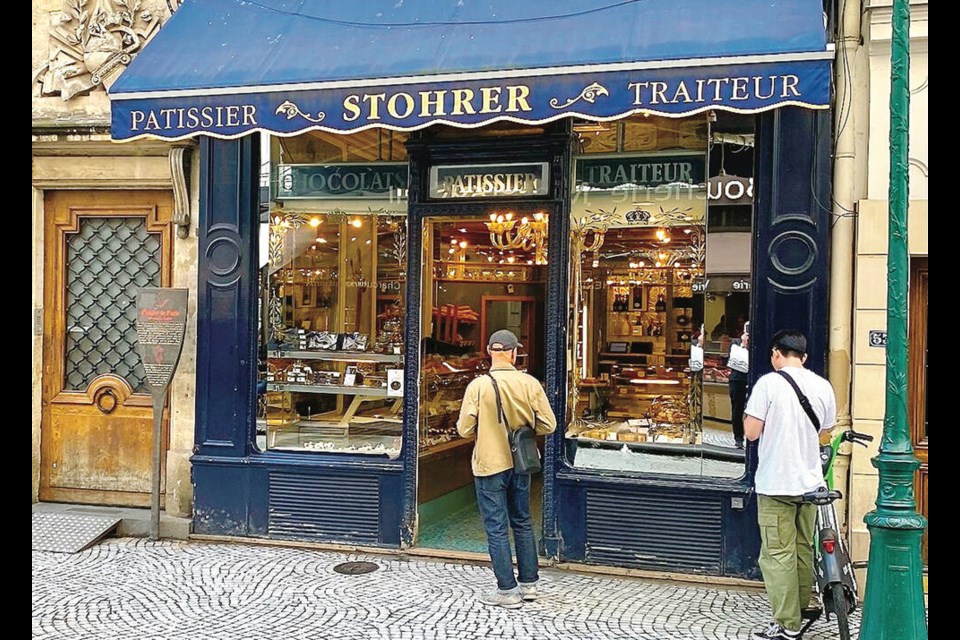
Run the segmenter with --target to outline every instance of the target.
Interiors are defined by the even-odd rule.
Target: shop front
[[[349,9],[285,12],[271,3],[239,6],[219,1],[185,4],[111,89],[114,139],[198,137],[200,144],[200,242],[193,533],[481,553],[486,545],[473,502],[472,443],[454,430],[463,388],[489,366],[482,347],[493,330],[510,327],[523,343],[518,364],[542,382],[561,426],[541,443],[545,463],[534,504],[544,556],[555,560],[753,578],[759,546],[752,488],[756,449],[735,447],[725,394],[729,346],[750,319],[756,378],[766,370],[763,346],[775,330],[791,325],[809,334],[813,353],[825,354],[827,289],[831,56],[818,2],[726,7],[700,1],[693,11],[661,3],[607,6],[547,16],[543,7],[527,7],[507,21],[466,7],[449,16],[431,4],[386,8],[374,17]],[[261,220],[258,184],[260,166],[270,163],[270,203]],[[690,360],[694,344],[704,349],[703,367]],[[825,355],[811,365],[823,372]]]

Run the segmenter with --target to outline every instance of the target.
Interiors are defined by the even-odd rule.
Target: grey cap
[[[509,351],[518,347],[522,347],[516,335],[512,332],[506,329],[502,329],[493,333],[488,340],[488,349],[495,351]]]

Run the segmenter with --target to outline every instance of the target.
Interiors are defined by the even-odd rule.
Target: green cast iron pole
[[[879,470],[879,490],[875,509],[864,517],[871,536],[864,609],[860,635],[860,640],[911,640],[928,638],[922,587],[920,544],[927,520],[916,511],[913,486],[914,474],[920,463],[913,454],[907,411],[908,372],[907,361],[907,322],[909,271],[907,236],[909,108],[909,0],[893,0],[891,55],[889,224],[885,417],[879,453],[871,462]]]

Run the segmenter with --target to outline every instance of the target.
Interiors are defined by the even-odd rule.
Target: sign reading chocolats
[[[379,163],[372,164],[302,165],[279,165],[277,172],[277,198],[282,199],[309,198],[381,198],[401,190],[406,190],[408,185],[408,163]]]
[[[676,116],[716,108],[755,113],[787,104],[815,108],[830,107],[830,61],[818,59],[786,62],[610,71],[548,75],[521,75],[500,79],[474,79],[395,84],[387,80],[376,86],[264,87],[234,92],[212,91],[202,94],[184,90],[173,95],[112,93],[112,138],[122,140],[144,136],[177,139],[205,133],[233,138],[260,129],[285,136],[312,129],[346,133],[378,125],[397,130],[415,130],[437,123],[472,127],[499,120],[536,125],[570,115],[605,120],[636,113]]]

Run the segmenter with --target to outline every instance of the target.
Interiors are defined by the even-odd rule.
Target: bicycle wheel
[[[829,596],[832,606],[839,628],[839,636],[840,640],[850,640],[850,634],[848,618],[848,605],[842,584],[834,584],[829,589]]]

